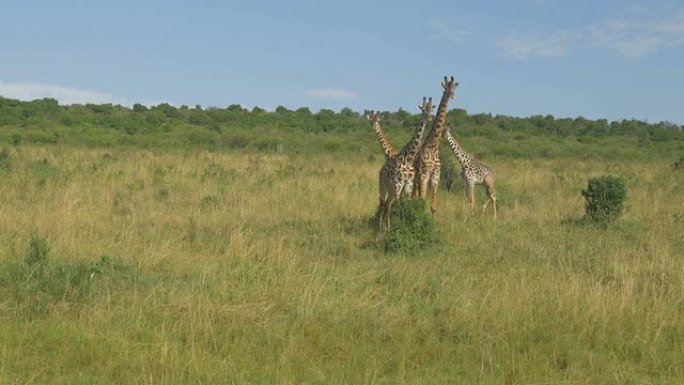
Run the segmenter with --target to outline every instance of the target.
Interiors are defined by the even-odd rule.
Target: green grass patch
[[[67,304],[72,307],[81,307],[91,303],[109,291],[113,286],[135,278],[136,272],[132,267],[122,263],[112,256],[102,255],[94,262],[65,262],[52,257],[48,241],[34,234],[30,239],[29,246],[23,260],[9,260],[0,264],[0,291],[3,297],[11,299],[10,306],[18,315],[29,319],[49,315],[54,307],[59,304]]]

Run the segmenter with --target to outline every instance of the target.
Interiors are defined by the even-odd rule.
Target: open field
[[[387,255],[373,242],[375,235],[366,222],[376,208],[379,157],[328,155],[270,155],[178,150],[159,151],[24,145],[7,150],[0,164],[0,384],[498,384],[684,384],[684,171],[673,172],[665,161],[483,158],[498,172],[499,220],[479,215],[464,220],[462,192],[440,191],[437,225],[444,242],[438,250],[419,255]],[[621,175],[628,188],[627,211],[615,225],[604,229],[580,223],[585,208],[580,193],[590,176]]]

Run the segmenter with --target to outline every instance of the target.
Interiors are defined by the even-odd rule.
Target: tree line
[[[29,101],[22,101],[0,97],[0,130],[11,128],[15,135],[21,136],[23,130],[34,129],[47,130],[54,129],[62,133],[75,129],[95,128],[99,131],[120,137],[142,135],[152,135],[181,130],[189,131],[201,136],[211,132],[218,133],[236,131],[265,130],[284,133],[299,132],[314,134],[332,132],[341,134],[368,130],[369,124],[365,117],[365,112],[356,112],[346,107],[338,112],[326,109],[313,113],[307,106],[293,110],[280,106],[273,111],[267,111],[258,107],[247,109],[235,104],[222,108],[217,107],[185,106],[176,107],[166,103],[148,107],[137,103],[131,107],[109,104],[84,104],[60,105],[55,99],[46,98]],[[470,114],[464,109],[451,109],[448,114],[448,120],[455,130],[467,136],[482,136],[494,138],[502,134],[514,134],[557,137],[586,137],[629,136],[651,141],[684,140],[683,127],[667,121],[651,123],[633,119],[609,122],[605,119],[592,120],[581,117],[573,118],[556,118],[551,115],[538,115],[527,117],[516,117],[486,113]],[[382,112],[383,125],[410,132],[417,124],[420,114],[400,109],[394,112]]]

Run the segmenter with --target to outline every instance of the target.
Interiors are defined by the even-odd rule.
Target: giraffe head
[[[366,116],[367,119],[375,126],[381,120],[380,116],[380,112],[371,110]]]
[[[423,97],[423,103],[417,107],[422,111],[421,118],[423,121],[427,121],[431,120],[434,116],[432,112],[433,108],[432,99],[432,97],[429,98]]]
[[[449,80],[445,75],[443,83],[442,81],[442,87],[444,88],[445,94],[448,98],[449,99],[453,99],[455,95],[455,89],[458,85],[459,83],[455,81],[453,76],[451,76]]]
[[[366,117],[371,123],[373,127],[376,131],[380,130],[380,123],[381,119],[380,112],[371,110],[366,116]]]

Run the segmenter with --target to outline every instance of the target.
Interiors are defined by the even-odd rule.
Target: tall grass
[[[424,384],[465,383],[679,384],[684,380],[684,237],[684,174],[670,171],[669,164],[652,162],[486,158],[498,175],[499,220],[479,215],[464,217],[462,192],[440,192],[436,222],[444,247],[432,253],[386,254],[372,246],[375,230],[366,224],[376,208],[379,161],[366,157],[256,155],[204,152],[88,149],[57,146],[18,146],[7,152],[0,175],[0,383],[46,383],[57,384],[132,383]],[[15,296],[16,286],[31,284],[18,278],[35,239],[44,240],[49,260],[68,273],[117,265],[99,276],[100,282],[78,285],[79,295],[43,296],[39,313],[31,296]],[[580,192],[590,177],[608,173],[624,178],[629,194],[624,215],[609,229],[580,223],[585,210]]]

